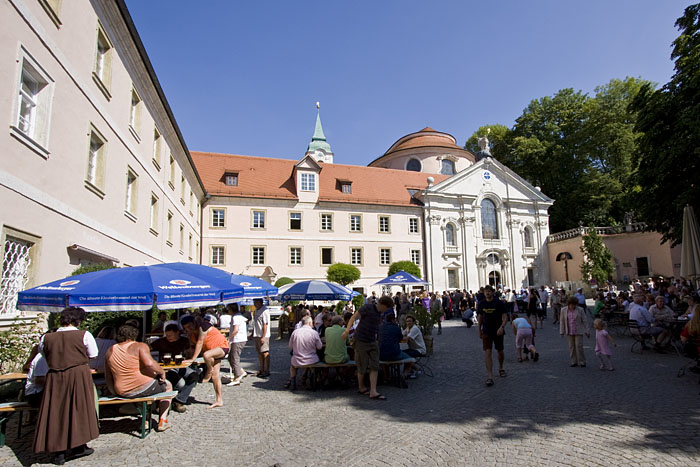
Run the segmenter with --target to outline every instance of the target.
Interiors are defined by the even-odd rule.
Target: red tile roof
[[[208,194],[215,196],[228,196],[254,198],[289,199],[297,199],[295,183],[293,176],[294,167],[299,161],[293,160],[190,151]],[[370,167],[333,164],[321,164],[319,187],[319,201],[332,201],[354,203],[414,206],[407,188],[421,189],[427,187],[427,177],[431,176],[438,183],[450,177],[443,175]],[[227,186],[224,182],[225,173],[238,173],[238,186]],[[341,192],[338,180],[352,182],[350,195]]]

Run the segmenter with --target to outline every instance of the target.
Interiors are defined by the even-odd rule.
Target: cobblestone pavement
[[[355,389],[289,392],[281,388],[288,375],[289,355],[285,341],[272,341],[272,377],[267,381],[248,376],[240,387],[224,387],[225,408],[210,411],[205,405],[214,399],[212,385],[199,385],[192,394],[197,399],[184,414],[171,414],[173,429],[140,440],[137,436],[138,423],[131,418],[102,419],[100,437],[91,443],[96,454],[70,464],[112,466],[169,465],[258,465],[263,466],[348,465],[488,465],[507,464],[538,465],[700,465],[700,388],[696,373],[677,378],[678,369],[688,361],[672,354],[630,353],[631,338],[619,337],[614,359],[616,372],[600,371],[593,351],[594,339],[585,340],[587,368],[569,368],[567,344],[549,320],[535,338],[541,361],[517,363],[511,329],[506,336],[506,378],[496,377],[495,386],[486,388],[483,356],[477,331],[455,320],[444,323],[442,335],[435,335],[435,351],[429,362],[435,377],[422,376],[409,382],[409,389],[380,386],[388,401],[374,401],[358,394]],[[51,461],[48,456],[31,454],[31,434],[16,440],[16,416],[8,426],[8,444],[0,450],[0,465],[27,465]],[[257,363],[251,344],[243,351],[244,366],[253,372]]]

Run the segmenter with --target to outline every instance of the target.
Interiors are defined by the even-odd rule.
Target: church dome
[[[470,152],[458,146],[456,140],[452,135],[435,130],[429,127],[425,127],[420,131],[406,135],[398,140],[381,156],[370,163],[369,167],[379,167],[451,175],[467,167],[475,162],[475,156]]]

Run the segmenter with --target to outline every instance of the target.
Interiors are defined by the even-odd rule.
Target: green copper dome
[[[313,152],[319,150],[321,150],[327,153],[332,153],[331,147],[327,142],[323,130],[320,118],[320,112],[318,112],[316,121],[315,130],[311,141],[307,148],[307,152]]]

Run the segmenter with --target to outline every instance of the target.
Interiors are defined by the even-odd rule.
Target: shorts
[[[166,382],[164,381],[162,382],[154,378],[152,382],[147,386],[136,393],[127,395],[120,395],[120,397],[127,398],[136,398],[150,396],[161,393],[166,391]]]
[[[228,347],[220,347],[223,351],[224,353],[224,357],[222,358],[226,358],[228,355],[230,351],[230,348]]]
[[[263,345],[261,341],[262,337],[254,337],[255,346],[256,352],[261,353],[265,353],[269,352],[269,337],[265,338],[265,342]]]
[[[416,349],[406,349],[401,353],[404,353],[408,355],[409,357],[414,358],[418,358],[424,356]]]
[[[498,351],[504,351],[504,335],[499,336],[495,334],[483,333],[482,336],[482,345],[484,350],[489,350],[493,347]]]
[[[519,350],[524,346],[528,349],[532,344],[532,330],[529,328],[525,328],[517,330],[516,339],[516,346]]]
[[[371,371],[379,371],[379,350],[377,342],[364,342],[356,340],[354,344],[354,355],[359,375],[362,375],[366,373],[368,369]]]

